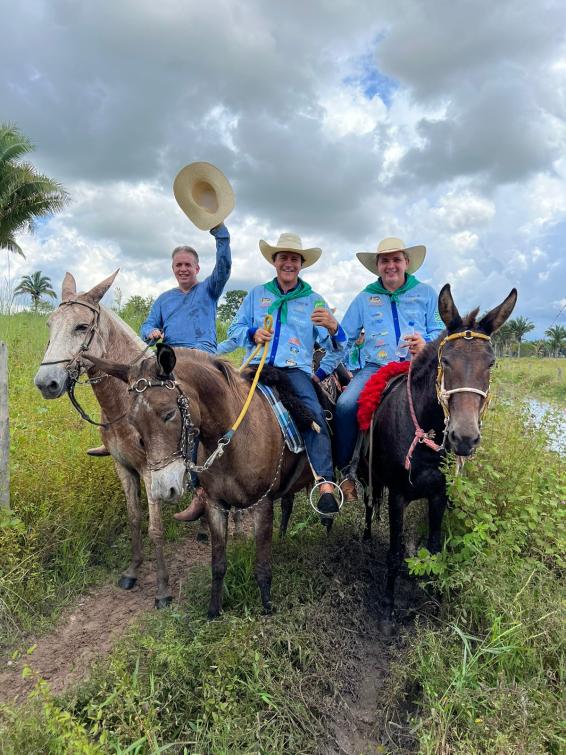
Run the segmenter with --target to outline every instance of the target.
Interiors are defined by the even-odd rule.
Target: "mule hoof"
[[[124,590],[131,590],[135,586],[137,582],[137,578],[133,577],[121,576],[118,582],[119,587]]]
[[[203,532],[198,532],[196,536],[196,538],[197,542],[204,543],[208,543],[209,541],[209,537],[207,533]]]
[[[268,604],[263,606],[262,613],[262,615],[266,616],[270,616],[276,613],[276,608],[270,603]]]
[[[156,609],[160,609],[168,607],[172,604],[172,600],[173,600],[171,596],[167,596],[163,598],[155,598],[155,607]]]
[[[209,620],[213,620],[219,618],[220,614],[220,610],[215,610],[209,609],[207,615],[207,619]]]
[[[365,542],[371,542],[372,538],[371,532],[365,530],[362,537],[362,541]]]

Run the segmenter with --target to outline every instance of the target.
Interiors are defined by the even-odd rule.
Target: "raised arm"
[[[211,274],[207,279],[207,284],[210,295],[213,299],[218,300],[230,276],[231,268],[231,258],[230,235],[226,226],[222,223],[209,231],[216,238],[216,264]]]

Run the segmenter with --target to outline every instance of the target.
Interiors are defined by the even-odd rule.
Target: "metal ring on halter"
[[[322,411],[324,412],[323,413],[327,422],[331,422],[333,419],[333,415],[331,411],[327,409],[326,409]]]
[[[144,392],[149,386],[149,381],[145,378],[140,378],[133,384],[132,388],[135,392],[140,393]]]
[[[309,503],[316,513],[324,517],[334,517],[341,509],[344,502],[344,494],[337,483],[322,478],[315,483],[309,494]],[[340,495],[340,499],[338,503],[338,512],[323,512],[319,510],[313,501],[313,496],[317,488],[324,484],[329,484],[336,488]]]

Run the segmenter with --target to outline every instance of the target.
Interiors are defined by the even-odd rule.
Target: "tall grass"
[[[566,359],[556,358],[523,358],[519,359],[511,358],[506,358],[498,360],[497,373],[497,379],[502,385],[509,386],[514,390],[536,398],[551,400],[563,405],[566,401]]]

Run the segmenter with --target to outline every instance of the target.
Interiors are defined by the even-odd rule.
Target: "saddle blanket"
[[[302,438],[292,417],[279,399],[275,391],[271,388],[259,382],[257,387],[266,398],[274,413],[278,421],[286,444],[290,451],[294,453],[301,453],[305,448]]]
[[[369,378],[358,398],[358,407],[357,414],[358,426],[362,432],[368,431],[371,424],[373,414],[379,405],[383,393],[389,381],[396,376],[408,373],[410,362],[391,362],[381,368]]]

